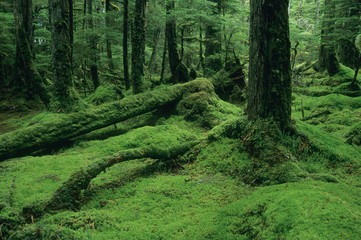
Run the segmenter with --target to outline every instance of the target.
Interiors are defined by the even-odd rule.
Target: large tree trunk
[[[93,32],[94,24],[93,20],[92,11],[93,7],[92,6],[93,0],[87,0],[87,15],[88,13],[87,20],[87,26],[91,33],[88,33],[87,39],[89,46],[89,52],[90,58],[89,56],[90,64],[90,71],[92,79],[94,91],[100,85],[98,73],[98,69],[97,64],[98,60],[97,47],[97,37],[95,33]]]
[[[56,121],[35,124],[35,125],[8,133],[0,135],[0,160],[18,156],[22,156],[32,152],[52,145],[63,140],[70,139],[101,128],[117,123],[142,114],[149,112],[162,107],[168,104],[178,101],[184,93],[191,92],[205,91],[210,94],[213,90],[212,84],[206,80],[196,80],[185,84],[180,84],[125,98],[124,99],[95,108],[88,109],[85,111],[59,116]]]
[[[55,105],[60,108],[66,108],[72,105],[73,99],[70,89],[73,85],[72,81],[71,60],[70,26],[70,14],[69,9],[70,9],[68,0],[49,0],[50,17],[51,27],[51,40],[52,64],[54,95],[55,99],[54,100]]]
[[[14,71],[14,79],[13,86],[14,92],[23,92],[26,99],[33,99],[37,94],[41,99],[47,106],[50,100],[50,99],[45,88],[41,77],[36,68],[33,58],[33,29],[32,0],[13,0],[13,6],[15,23],[16,41],[16,55]]]
[[[291,91],[290,58],[289,24],[288,21],[288,0],[279,0],[275,1],[267,0],[251,0],[250,44],[250,51],[248,101],[247,111],[249,120],[253,120],[265,118],[271,118],[280,124],[281,129],[287,129],[291,123]]]
[[[132,85],[133,95],[144,91],[144,75],[145,53],[145,16],[146,0],[136,0],[135,4],[134,23],[132,29],[132,37],[131,35],[132,43],[132,67],[131,71],[132,77]]]

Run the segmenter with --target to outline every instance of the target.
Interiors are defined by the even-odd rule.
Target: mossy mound
[[[354,125],[346,135],[347,143],[351,144],[355,144],[356,145],[361,146],[361,124],[359,121],[358,123]]]
[[[330,77],[323,73],[318,72],[311,68],[304,72],[301,72],[299,78],[297,78],[295,91],[304,95],[317,97],[321,96],[325,96],[334,93],[341,94],[353,97],[357,96],[361,96],[361,92],[358,85],[361,81],[361,77],[358,76],[356,85],[351,84],[353,80],[355,71],[341,64],[340,67],[340,71],[336,74],[334,76]]]
[[[122,93],[120,88],[114,85],[109,85],[105,87],[103,86],[99,86],[94,93],[93,93],[84,99],[85,102],[94,105],[99,105],[108,102],[110,102],[118,100],[124,97]]]
[[[222,211],[218,218],[221,223],[216,230],[217,234],[215,238],[219,237],[223,239],[357,239],[361,234],[361,230],[359,226],[361,223],[361,207],[359,203],[361,196],[359,189],[341,184],[315,182],[313,181],[304,181],[306,182],[281,184],[276,186],[259,188],[248,197],[228,206]]]
[[[23,239],[30,240],[47,239],[52,240],[62,239],[73,240],[81,240],[86,239],[83,233],[77,232],[65,227],[57,225],[31,224],[33,225],[28,225],[23,228],[23,229],[16,232],[10,236],[9,240],[25,240]]]

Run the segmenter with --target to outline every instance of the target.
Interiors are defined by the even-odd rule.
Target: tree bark
[[[250,2],[251,10],[250,35],[249,72],[248,105],[247,107],[248,119],[253,120],[267,118],[271,118],[278,123],[281,129],[287,129],[291,124],[291,91],[290,56],[289,24],[288,19],[288,0],[278,0],[274,1],[268,0],[253,0]]]
[[[335,75],[339,70],[339,63],[336,54],[334,44],[331,40],[330,35],[333,31],[334,27],[333,24],[335,12],[335,3],[331,0],[325,0],[325,6],[326,10],[322,24],[321,37],[321,41],[319,57],[319,64],[320,70],[328,69],[327,70],[330,76]]]
[[[51,43],[52,61],[53,83],[55,101],[54,102],[56,106],[62,109],[67,108],[72,105],[73,101],[73,97],[70,92],[70,88],[72,87],[71,56],[70,29],[70,25],[69,21],[70,19],[69,4],[69,0],[49,0],[50,15],[51,29]]]
[[[163,83],[164,82],[164,78],[165,66],[166,61],[167,45],[167,40],[165,36],[164,41],[163,50],[162,59],[161,70],[160,79],[160,83]]]
[[[144,75],[145,53],[145,16],[146,0],[136,0],[135,4],[134,23],[132,29],[132,37],[131,35],[132,43],[132,67],[131,71],[132,77],[132,88],[133,94],[141,93],[144,89]]]
[[[97,37],[95,33],[93,31],[94,25],[92,13],[93,5],[93,0],[87,0],[87,15],[88,13],[87,20],[87,25],[90,30],[91,33],[88,33],[87,39],[89,46],[89,52],[90,58],[89,56],[90,64],[90,71],[92,79],[94,92],[99,85],[100,85],[98,73],[98,68],[97,64],[98,60],[97,51]]]
[[[150,146],[126,150],[121,151],[110,157],[102,159],[93,163],[92,164],[77,171],[72,174],[69,179],[60,186],[53,195],[51,199],[46,203],[44,208],[45,212],[55,211],[68,209],[70,210],[76,208],[81,191],[87,188],[91,180],[93,179],[103,171],[116,164],[126,161],[138,159],[147,158],[166,160],[172,159],[184,154],[197,144],[200,142],[198,141],[189,141],[187,143],[166,148],[161,148],[157,146]]]
[[[16,41],[16,57],[15,61],[13,86],[14,92],[22,91],[26,99],[34,99],[35,95],[39,96],[45,105],[49,105],[50,98],[44,85],[41,77],[36,68],[33,58],[33,29],[32,0],[13,0],[13,6],[15,23]]]
[[[176,23],[174,17],[170,16],[171,12],[172,11],[173,11],[175,6],[174,1],[168,1],[166,7],[167,14],[166,27],[166,34],[168,49],[169,62],[170,68],[172,75],[173,81],[176,81],[176,70],[179,65],[181,62],[178,53],[177,48],[176,27]]]
[[[162,34],[164,31],[165,30],[160,28],[160,27],[158,28],[157,28],[155,36],[155,41],[151,57],[149,61],[148,67],[150,75],[151,74],[153,73],[154,66],[156,59],[157,54],[159,49],[160,41],[161,43]]]
[[[129,66],[128,61],[128,0],[124,0],[123,3],[124,8],[123,15],[123,65],[125,86],[126,90],[129,90],[130,88]]]
[[[110,30],[111,25],[111,21],[110,12],[111,12],[110,7],[110,0],[106,0],[105,3],[105,7],[106,15],[105,19],[106,27],[106,48],[108,61],[108,65],[111,70],[115,69],[114,68],[114,66],[112,58],[112,54],[111,41],[108,33]]]
[[[63,140],[67,140],[104,127],[123,121],[128,119],[157,109],[174,102],[179,101],[183,94],[190,92],[204,91],[208,93],[213,93],[213,85],[206,80],[196,80],[191,82],[183,84],[179,84],[172,86],[128,97],[116,102],[105,104],[99,107],[87,109],[88,110],[57,117],[56,121],[40,123],[8,133],[0,135],[0,160],[19,156],[23,156],[29,153],[45,148]]]

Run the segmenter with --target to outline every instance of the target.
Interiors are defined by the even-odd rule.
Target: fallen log
[[[89,165],[73,173],[68,180],[61,185],[52,196],[50,200],[46,202],[43,211],[45,213],[53,211],[69,209],[74,209],[77,205],[77,201],[79,198],[81,191],[87,188],[91,180],[93,179],[103,171],[112,166],[118,163],[131,160],[145,158],[160,159],[164,160],[176,158],[178,156],[182,155],[188,151],[201,141],[189,141],[187,143],[166,148],[161,148],[157,146],[149,146],[126,150],[121,151],[108,158],[104,158]]]
[[[11,132],[0,135],[0,161],[10,158],[19,156],[23,156],[32,152],[45,148],[61,141],[70,139],[93,131],[134,117],[154,110],[162,107],[171,103],[179,101],[185,93],[204,91],[208,93],[213,93],[213,86],[207,79],[199,79],[183,84],[178,84],[171,86],[161,88],[148,92],[127,97],[121,100],[82,111],[61,116],[55,121],[40,123]]]

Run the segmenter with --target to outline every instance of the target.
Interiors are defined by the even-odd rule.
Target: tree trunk
[[[278,123],[281,129],[287,129],[291,124],[291,85],[290,62],[290,46],[289,33],[288,10],[288,0],[278,0],[276,5],[274,1],[254,0],[250,2],[251,9],[250,16],[250,48],[249,59],[250,57],[249,70],[248,102],[247,111],[249,120],[253,120],[267,118],[271,118]]]
[[[69,0],[49,0],[50,15],[51,29],[51,43],[52,61],[53,83],[55,101],[54,102],[56,106],[62,109],[68,108],[73,102],[73,98],[70,92],[70,88],[72,87],[71,56],[70,29],[70,25],[69,21],[70,19],[69,4]]]
[[[165,36],[164,41],[163,49],[162,60],[161,70],[160,79],[160,83],[163,83],[164,79],[165,65],[166,61],[167,45],[167,40]]]
[[[61,141],[73,138],[84,134],[128,119],[157,109],[180,100],[183,94],[190,92],[204,91],[208,93],[213,93],[213,87],[211,83],[206,80],[196,80],[188,83],[175,85],[169,87],[156,90],[125,98],[121,100],[83,111],[60,116],[55,121],[40,123],[18,130],[0,135],[0,160],[19,156],[23,156],[29,153],[45,148]]]
[[[36,68],[33,58],[33,31],[32,0],[13,0],[13,6],[15,23],[16,41],[16,56],[14,70],[14,79],[13,88],[15,92],[22,91],[26,99],[34,99],[35,95],[39,96],[46,106],[49,104],[50,98],[45,88],[41,77]]]
[[[110,0],[106,0],[105,3],[105,7],[106,15],[105,19],[106,29],[106,48],[108,61],[108,65],[111,70],[115,69],[114,68],[114,66],[112,58],[111,39],[110,41],[109,33],[108,32],[112,30],[110,30],[111,24],[111,18],[109,14],[110,14]]]
[[[321,37],[321,43],[319,57],[319,64],[320,70],[328,69],[327,70],[330,76],[335,75],[339,70],[339,63],[336,54],[334,44],[331,40],[330,34],[332,34],[334,28],[333,24],[335,12],[335,3],[331,0],[325,0],[325,6],[326,10],[322,24]]]
[[[73,55],[73,51],[74,33],[74,24],[73,17],[74,19],[73,12],[73,0],[68,0],[69,2],[69,28],[70,34],[69,32],[70,43],[71,51],[70,55],[71,67],[72,65]],[[71,68],[72,70],[72,67]]]
[[[203,37],[202,32],[203,30],[201,26],[199,28],[199,50],[200,64],[203,70],[204,70],[204,64],[203,49]]]
[[[132,41],[132,67],[131,71],[132,77],[132,88],[133,94],[141,93],[144,89],[144,75],[145,53],[145,16],[146,0],[136,0],[135,5],[134,19],[134,23],[132,29],[132,33],[131,37]]]
[[[155,36],[155,41],[151,57],[148,65],[149,73],[152,74],[153,72],[154,65],[156,60],[156,57],[159,49],[160,41],[161,43],[162,33],[165,31],[159,27],[160,28],[157,28]]]
[[[321,0],[316,0],[316,5],[315,20],[315,25],[317,26],[319,21],[320,9],[320,4]]]
[[[91,33],[88,33],[87,39],[89,46],[89,52],[90,58],[89,56],[90,64],[90,71],[92,79],[93,85],[93,89],[96,90],[96,89],[100,84],[99,80],[97,62],[98,62],[97,49],[97,37],[95,33],[93,31],[94,26],[92,12],[93,7],[92,6],[93,0],[87,0],[87,15],[88,13],[87,20],[87,25],[90,30]]]
[[[129,64],[128,66],[128,0],[124,0],[123,3],[124,8],[123,17],[123,59],[124,77],[126,91],[130,89]]]
[[[355,69],[360,67],[361,63],[360,53],[355,44],[355,40],[359,32],[361,22],[360,18],[361,14],[361,0],[350,0],[344,2],[337,10],[337,17],[341,18],[343,22],[343,28],[341,31],[346,34],[338,36],[338,49],[337,53],[340,63],[344,64],[350,68]]]
[[[53,195],[51,199],[45,204],[44,208],[45,212],[55,211],[68,209],[71,210],[76,208],[78,204],[77,203],[79,199],[81,191],[87,188],[91,180],[98,176],[102,172],[116,164],[126,161],[138,159],[148,158],[166,160],[173,159],[188,152],[194,146],[200,142],[198,141],[189,141],[187,143],[166,148],[161,148],[157,146],[150,146],[131,149],[121,151],[108,158],[104,158],[93,163],[92,164],[77,171],[72,174],[69,179],[60,186]]]
[[[221,43],[221,36],[219,28],[220,27],[216,25],[218,24],[212,23],[213,24],[207,26],[205,36],[206,40],[205,49],[205,65],[206,75],[211,75],[217,72],[221,69],[223,65],[222,60],[220,56],[222,48]],[[213,15],[217,15],[221,13],[221,0],[209,0],[209,1],[217,3],[217,5],[213,11]]]
[[[176,23],[174,17],[170,16],[172,9],[173,11],[175,6],[174,1],[168,1],[166,7],[167,14],[166,29],[166,34],[168,49],[169,63],[173,81],[176,81],[176,70],[178,66],[179,66],[181,62],[178,53],[177,48],[176,27]]]

